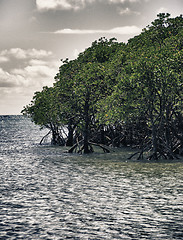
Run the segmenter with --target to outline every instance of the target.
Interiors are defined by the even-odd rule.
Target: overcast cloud
[[[119,41],[127,42],[128,39],[140,33],[142,28],[148,25],[155,19],[157,14],[161,12],[168,12],[174,17],[183,13],[183,0],[89,0],[0,0],[0,27],[1,31],[0,46],[0,114],[19,114],[25,104],[29,104],[35,91],[40,91],[44,85],[52,86],[56,74],[61,63],[60,59],[68,57],[71,59],[77,57],[78,53],[90,46],[92,42],[104,36],[108,38],[116,37]]]

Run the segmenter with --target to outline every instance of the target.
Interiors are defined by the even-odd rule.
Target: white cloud
[[[21,76],[24,80],[24,82],[23,84],[27,85],[27,82],[29,85],[36,84],[41,84],[47,82],[52,82],[53,79],[56,74],[56,69],[52,66],[48,66],[49,64],[47,65],[31,65],[27,66],[23,69],[15,69],[11,71],[11,73],[17,76]]]
[[[156,12],[156,14],[162,13],[166,13],[170,11],[166,8],[164,7],[159,8]]]
[[[19,48],[10,48],[12,49],[7,49],[0,52],[0,62],[8,62],[7,67],[6,65],[6,70],[0,68],[0,87],[14,88],[18,88],[33,87],[36,91],[36,88],[44,85],[48,85],[52,84],[59,67],[58,64],[60,63],[53,60],[53,54],[51,51],[32,49],[26,49],[26,50]]]
[[[64,10],[78,10],[84,7],[85,7],[86,4],[89,3],[95,2],[97,0],[36,0],[36,3],[38,10],[42,11],[49,10],[55,10],[53,9],[59,10],[57,9]]]
[[[126,0],[109,0],[110,3],[122,3],[126,2]]]
[[[140,15],[140,12],[134,11],[133,12],[130,8],[126,7],[128,8],[122,9],[123,8],[119,9],[119,14],[122,15]]]
[[[47,62],[43,60],[33,59],[32,58],[29,62],[30,65],[36,65],[34,66],[39,65],[41,65],[39,66],[44,65],[42,66],[47,65]]]
[[[109,0],[110,3],[115,3],[113,4],[121,3],[130,2],[131,3],[138,2],[141,0]]]
[[[102,31],[100,30],[87,30],[73,29],[67,29],[69,28],[65,29],[59,30],[54,33],[59,34],[88,34],[99,33]]]
[[[0,63],[7,62],[9,61],[9,58],[5,56],[0,56]]]
[[[77,29],[62,29],[55,32],[55,34],[118,34],[123,35],[132,34],[136,34],[141,32],[141,29],[136,26],[125,26],[123,27],[118,27],[107,30],[97,30]]]
[[[0,52],[0,56],[13,56],[18,59],[24,59],[26,58],[26,54],[25,51],[19,48],[14,48],[7,50],[7,49]]]
[[[36,0],[36,2],[38,10],[43,10],[54,9],[58,8],[67,10],[72,8],[72,5],[67,2],[69,1],[65,0]]]
[[[20,75],[16,75],[16,76],[11,74],[11,73],[8,72],[3,70],[4,69],[0,68],[0,88],[10,88],[14,87],[21,86],[22,81],[21,81],[22,79]]]
[[[75,60],[78,56],[79,54],[80,53],[78,49],[75,49],[73,55]]]
[[[106,1],[110,4],[128,3],[133,3],[141,1],[142,0],[36,0],[37,9],[40,11],[55,10],[78,10],[83,8],[87,5],[85,4],[90,4],[98,1],[106,3]]]
[[[114,28],[110,30],[109,29],[109,33],[118,34],[123,34],[121,35],[125,34],[123,35],[128,34],[136,34],[141,32],[141,29],[136,26],[123,26],[125,27],[120,27]]]
[[[6,65],[6,70],[1,67],[0,70],[0,114],[15,114],[20,112],[24,105],[29,104],[34,92],[37,91],[41,91],[43,86],[52,86],[55,76],[58,71],[60,62],[53,59],[52,53],[44,50],[28,49],[29,50],[15,49],[3,50],[5,51],[0,52],[0,59],[9,61]],[[2,55],[7,55],[8,57],[7,59]],[[19,64],[15,64],[16,61]]]
[[[54,77],[58,70],[58,63],[56,64],[52,59],[54,54],[50,51],[33,49],[26,49],[26,50],[19,48],[10,48],[12,49],[7,49],[0,52],[0,62],[8,62],[6,65],[6,70],[0,68],[0,88],[24,89],[28,87],[28,88],[36,90],[36,89],[48,84],[49,85],[53,83]]]
[[[37,58],[41,58],[48,57],[52,55],[52,53],[51,51],[39,50],[32,48],[34,49],[29,49],[25,50],[20,48],[12,48],[8,50],[7,49],[0,52],[0,57],[5,57],[8,61],[8,57],[13,57],[20,60],[20,59]]]
[[[41,91],[43,86],[52,86],[54,81],[54,77],[58,71],[58,63],[52,62],[48,62],[47,65],[37,65],[28,65],[22,69],[14,69],[10,71],[6,71],[0,68],[0,97],[1,95],[0,102],[0,114],[19,114],[23,107],[23,105],[29,104],[32,97],[35,91]],[[15,104],[14,108],[11,108],[11,104]],[[8,110],[5,106],[8,105]]]
[[[34,60],[34,59],[30,61],[28,65],[23,68],[17,68],[13,69],[8,73],[9,77],[9,81],[14,82],[14,79],[16,79],[16,84],[12,84],[12,86],[23,87],[21,88],[28,87],[35,89],[42,87],[45,85],[51,86],[54,81],[54,77],[58,71],[58,64],[53,61],[43,62],[45,61]]]
[[[24,68],[20,68],[14,69],[10,71],[6,71],[0,68],[0,97],[1,95],[0,102],[0,114],[20,114],[20,112],[23,108],[23,106],[29,104],[35,91],[41,91],[43,86],[52,86],[54,81],[54,77],[58,71],[58,63],[51,61],[47,62],[45,66],[41,61],[39,65],[35,60],[31,60],[29,65],[25,66]]]

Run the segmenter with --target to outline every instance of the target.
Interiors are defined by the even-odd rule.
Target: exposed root
[[[75,152],[81,154],[83,151],[84,150],[83,139],[81,140],[72,146],[68,151],[68,153],[72,153]],[[92,144],[94,146],[98,146],[98,147],[102,148],[102,150],[106,153],[110,153],[110,150],[105,146],[101,144],[90,142],[89,143],[89,152],[87,153],[93,153],[94,151],[93,147],[92,148]]]
[[[75,149],[76,150],[78,146],[79,148],[78,152],[79,151],[81,150],[80,147],[80,143],[84,142],[83,141],[83,139],[81,140],[72,146],[68,151],[68,153],[73,153]]]
[[[48,137],[51,132],[50,130],[41,140],[39,144],[42,145],[43,141]]]
[[[102,148],[105,153],[110,153],[109,147],[108,149],[106,146],[105,146],[101,144],[90,142],[88,142],[92,145],[97,146],[101,148]]]

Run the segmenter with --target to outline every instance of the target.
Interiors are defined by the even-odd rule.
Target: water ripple
[[[153,163],[127,162],[128,151],[116,151],[110,154],[97,153],[90,156],[82,156],[65,154],[63,149],[47,146],[39,146],[38,143],[43,133],[27,119],[15,116],[2,120],[0,128],[1,133],[0,174],[0,239],[29,239],[33,240],[44,239],[89,239],[93,240],[114,239],[183,239],[183,224],[182,220],[183,212],[183,165],[181,161],[174,163],[169,162]]]

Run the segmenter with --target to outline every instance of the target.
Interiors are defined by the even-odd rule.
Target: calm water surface
[[[111,239],[183,239],[183,161],[154,163],[127,161],[129,152],[118,150],[110,154],[97,153],[87,156],[65,154],[64,149],[47,145],[39,146],[40,139],[47,131],[42,131],[29,120],[19,116],[0,116],[0,239],[29,239],[34,240],[45,239]]]

